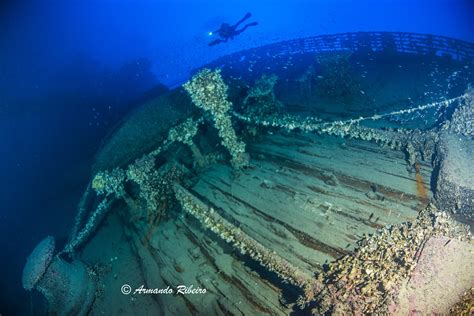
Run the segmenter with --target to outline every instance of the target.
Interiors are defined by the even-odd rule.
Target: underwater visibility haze
[[[282,0],[56,1],[3,1],[0,5],[0,146],[1,150],[0,237],[1,248],[0,315],[458,315],[474,313],[474,243],[472,239],[474,208],[474,2],[461,0],[415,1]]]

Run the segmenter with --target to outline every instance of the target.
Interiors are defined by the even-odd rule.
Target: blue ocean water
[[[122,122],[142,104],[165,91],[179,86],[189,80],[193,70],[228,54],[273,43],[318,35],[365,31],[409,32],[444,36],[472,43],[474,39],[474,4],[469,0],[435,1],[313,1],[307,0],[283,1],[196,1],[189,0],[159,1],[3,1],[0,7],[0,171],[1,178],[0,199],[0,244],[2,250],[0,288],[0,315],[31,315],[31,295],[22,288],[21,277],[26,259],[38,242],[47,235],[55,235],[57,244],[65,244],[72,226],[79,200],[90,179],[96,153]],[[250,21],[259,23],[227,42],[212,46],[207,45],[216,37],[208,33],[219,28],[222,22],[234,23],[248,12],[253,13]]]

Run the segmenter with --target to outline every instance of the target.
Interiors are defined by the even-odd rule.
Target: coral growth
[[[125,190],[125,183],[127,175],[124,169],[116,168],[111,171],[102,171],[96,174],[91,183],[91,188],[99,195],[105,195],[105,197],[100,201],[95,209],[89,217],[83,228],[79,232],[77,227],[74,229],[79,233],[72,234],[70,239],[64,248],[62,252],[69,253],[73,253],[78,247],[84,243],[95,230],[110,209],[111,204],[118,198],[122,198],[128,202],[129,197]],[[83,211],[79,210],[79,214]]]
[[[126,171],[127,180],[135,182],[139,184],[145,183],[148,177],[148,175],[155,167],[155,160],[153,156],[149,155],[144,155],[144,156],[136,160],[131,164],[128,167]]]
[[[461,103],[468,97],[468,93],[457,97],[443,101],[430,103],[413,108],[395,111],[383,114],[378,114],[368,117],[363,117],[341,121],[325,122],[316,117],[307,117],[303,119],[297,116],[272,114],[267,116],[259,115],[255,113],[233,113],[237,118],[247,123],[269,127],[279,127],[290,131],[295,129],[299,129],[306,132],[314,132],[324,134],[334,135],[344,137],[349,137],[379,141],[385,138],[376,130],[361,126],[360,123],[364,121],[373,121],[382,119],[397,115],[403,115],[425,110],[431,108],[446,108],[455,103]],[[390,135],[387,139],[390,139],[394,136]],[[393,130],[399,132],[404,130]]]
[[[433,236],[446,236],[463,240],[471,238],[468,228],[455,222],[445,213],[438,210],[432,205],[420,212],[415,221],[387,227],[378,231],[373,235],[358,242],[359,248],[354,252],[330,264],[328,271],[319,276],[320,281],[325,284],[323,291],[317,295],[318,308],[313,311],[319,315],[329,312],[340,314],[365,314],[369,313],[382,314],[388,314],[389,303],[395,300],[395,295],[403,280],[408,278],[416,263],[426,241]]]
[[[460,301],[450,308],[450,315],[473,315],[474,313],[474,287],[473,287],[464,294]]]
[[[474,137],[474,89],[470,88],[466,94],[466,99],[463,105],[456,108],[449,121],[446,121],[443,125],[442,129],[447,130],[459,134],[470,137]]]
[[[74,224],[70,234],[69,241],[75,239],[82,223],[84,219],[87,214],[87,204],[89,201],[91,194],[92,190],[91,185],[91,180],[87,185],[86,189],[81,197],[77,207],[78,211],[76,215],[74,220]]]
[[[197,134],[199,122],[194,121],[193,118],[188,118],[186,121],[176,126],[171,128],[168,134],[168,139],[173,142],[176,141],[190,146],[193,145],[193,137]]]
[[[183,169],[184,167],[174,164],[166,164],[158,169],[154,168],[154,157],[147,155],[137,160],[127,168],[127,180],[132,182],[138,185],[139,193],[139,197],[138,202],[142,209],[146,210],[147,214],[132,214],[139,217],[141,216],[148,219],[157,215],[162,208],[161,206],[173,195],[172,187],[172,183],[183,176],[188,171]]]
[[[360,124],[365,121],[372,121],[389,118],[395,115],[405,115],[429,109],[445,109],[454,104],[462,104],[469,101],[469,93],[447,100],[422,105],[412,108],[395,111],[388,113],[353,119],[328,122],[323,121],[317,117],[309,117],[303,118],[286,114],[282,115],[275,112],[269,115],[263,115],[254,111],[248,111],[244,113],[239,113],[233,112],[235,117],[247,123],[265,127],[276,127],[291,131],[298,129],[304,132],[312,132],[320,134],[325,134],[344,137],[356,138],[369,141],[373,141],[389,147],[393,149],[404,149],[410,166],[414,167],[416,160],[428,160],[432,157],[438,137],[437,130],[422,131],[418,130],[398,129],[384,129],[370,128]]]
[[[212,71],[208,69],[203,69],[190,80],[183,85],[184,89],[189,93],[194,104],[211,115],[212,119],[221,139],[221,143],[230,152],[232,165],[236,168],[245,167],[248,163],[248,156],[245,150],[245,143],[239,140],[233,127],[229,112],[232,107],[232,103],[227,100],[227,93],[228,87],[224,82],[219,69]]]
[[[299,299],[300,307],[311,301],[319,290],[320,286],[317,280],[306,274],[286,260],[264,246],[246,234],[240,229],[222,217],[213,209],[209,207],[200,201],[184,188],[177,184],[174,185],[176,196],[181,205],[184,210],[198,219],[202,225],[216,234],[228,243],[234,246],[237,250],[243,254],[247,254],[253,259],[260,263],[270,271],[274,272],[285,281],[301,288],[304,292],[304,296]]]
[[[110,208],[110,206],[115,199],[104,198],[98,205],[94,211],[90,216],[87,221],[84,227],[74,236],[71,239],[64,248],[63,252],[67,253],[71,253],[84,242],[86,241],[89,236],[93,233],[101,221],[105,216]]]
[[[183,123],[170,129],[168,136],[168,140],[174,142],[180,142],[184,144],[188,145],[192,152],[195,160],[198,166],[203,167],[205,164],[205,160],[206,160],[197,146],[193,141],[193,137],[197,134],[198,130],[198,125],[202,122],[202,118],[196,121],[190,118]]]
[[[124,171],[120,168],[116,168],[111,171],[102,171],[96,174],[92,181],[92,188],[100,195],[108,195],[115,194],[120,196],[124,190],[123,184],[126,176]]]
[[[195,121],[191,118],[171,129],[167,138],[161,146],[137,159],[124,169],[116,168],[111,171],[100,171],[93,178],[90,185],[81,199],[78,212],[69,242],[65,246],[63,252],[72,253],[92,234],[110,209],[110,205],[117,199],[121,199],[126,202],[130,209],[136,213],[141,206],[148,214],[133,214],[134,217],[159,218],[158,209],[168,197],[173,196],[171,183],[184,175],[188,171],[177,166],[158,171],[155,167],[155,157],[167,149],[173,142],[181,142],[195,147],[193,151],[198,160],[200,152],[191,140],[197,132],[197,124],[201,123],[201,118]],[[79,231],[85,212],[85,204],[92,189],[100,196],[104,196],[87,220],[84,226]],[[139,203],[128,194],[124,187],[127,182],[138,184],[139,190]],[[202,161],[197,163],[204,163],[205,159],[201,155]]]

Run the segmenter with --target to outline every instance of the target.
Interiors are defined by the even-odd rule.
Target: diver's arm
[[[227,42],[227,38],[225,39],[217,39],[209,43],[208,46],[212,46],[225,42]]]

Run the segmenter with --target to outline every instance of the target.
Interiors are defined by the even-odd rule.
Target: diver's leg
[[[232,26],[235,28],[237,28],[240,24],[246,20],[251,17],[251,13],[250,12],[248,13],[240,20],[235,24]]]
[[[240,30],[236,30],[234,35],[238,35],[244,31],[249,27],[251,26],[255,26],[258,25],[258,22],[254,22],[247,24]]]

